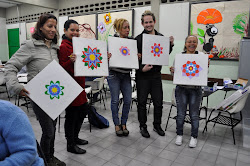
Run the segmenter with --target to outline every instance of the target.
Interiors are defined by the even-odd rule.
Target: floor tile
[[[151,164],[153,166],[171,166],[172,162],[172,161],[159,157],[156,157]]]
[[[219,156],[218,157],[216,161],[216,165],[221,166],[235,166],[236,165],[236,161],[234,160]]]
[[[206,161],[210,162],[215,163],[216,159],[217,159],[217,155],[205,152],[200,152],[200,153],[197,158],[198,159],[205,161]]]
[[[127,166],[149,166],[149,165],[140,161],[136,160],[132,160]]]
[[[156,156],[143,152],[141,153],[134,158],[135,159],[148,164],[152,163],[152,162],[156,157]]]
[[[230,128],[219,125],[212,129],[213,124],[208,123],[208,132],[202,133],[205,123],[204,121],[200,121],[199,135],[197,147],[192,149],[188,147],[190,136],[191,124],[185,124],[184,127],[183,145],[179,146],[175,145],[176,131],[176,125],[174,120],[170,119],[168,128],[164,137],[160,136],[155,132],[153,130],[153,105],[149,112],[147,123],[149,132],[151,136],[150,138],[143,138],[139,132],[139,123],[137,117],[136,105],[134,104],[133,108],[130,112],[127,124],[130,133],[128,137],[118,137],[116,136],[110,108],[110,94],[108,91],[106,105],[107,109],[105,111],[102,103],[95,103],[94,105],[99,113],[107,118],[110,123],[110,127],[105,129],[100,129],[93,127],[91,133],[89,130],[89,126],[88,119],[85,119],[78,137],[89,141],[89,144],[80,147],[87,150],[87,154],[78,155],[67,152],[66,147],[67,143],[64,130],[65,112],[62,112],[60,128],[60,134],[58,131],[58,123],[57,128],[55,142],[55,156],[64,161],[70,166],[117,166],[121,165],[136,166],[159,166],[163,165],[180,166],[221,166],[225,165],[248,166],[250,165],[250,149],[244,148],[242,146],[242,126],[238,125],[235,127],[236,145],[233,144],[232,137],[232,133]],[[21,107],[27,114],[32,125],[37,140],[40,140],[42,133],[41,128],[31,107],[28,113],[25,107]],[[163,130],[165,127],[169,111],[170,105],[164,104],[163,109],[162,124]],[[172,113],[176,113],[176,108],[174,108]],[[13,104],[15,99],[10,99]],[[200,114],[204,115],[203,110]]]
[[[126,166],[132,159],[128,157],[118,154],[117,155],[113,157],[110,161],[111,162],[120,166]]]
[[[175,161],[176,162],[182,164],[186,166],[192,166],[194,164],[195,160],[195,158],[187,156],[180,154]]]

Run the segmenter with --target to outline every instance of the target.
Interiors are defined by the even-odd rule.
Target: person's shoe
[[[75,154],[82,154],[86,153],[86,150],[83,149],[78,147],[77,145],[67,145],[67,151]]]
[[[76,144],[79,145],[85,145],[89,143],[87,142],[89,141],[78,138],[76,138],[75,141]]]
[[[156,125],[158,126],[154,126],[153,130],[159,134],[161,136],[165,136],[165,133],[162,129],[160,125]]]
[[[150,135],[147,129],[147,127],[140,127],[140,132],[143,137],[148,138],[150,137]]]
[[[57,158],[54,156],[53,155],[52,160],[57,166],[66,166],[66,164],[62,161],[61,161]]]
[[[119,126],[115,126],[115,130],[117,131],[115,131],[117,136],[120,137],[124,136],[123,135],[123,132],[120,125]]]
[[[126,125],[122,125],[123,135],[124,136],[128,136],[129,135],[129,131],[127,129]]]
[[[189,145],[190,148],[195,148],[197,144],[197,138],[191,137]]]
[[[181,146],[182,144],[182,140],[183,136],[181,135],[177,135],[175,143],[176,145]]]
[[[47,161],[47,165],[50,166],[56,166],[58,165],[54,162],[52,158],[48,160],[45,161]]]

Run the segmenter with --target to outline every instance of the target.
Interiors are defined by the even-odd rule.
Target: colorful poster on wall
[[[108,76],[108,67],[107,50],[107,46],[106,42],[102,41],[77,37],[73,37],[73,51],[76,55],[77,57],[74,66],[75,76]]]
[[[239,60],[239,44],[241,39],[245,36],[247,36],[247,29],[249,25],[249,1],[245,0],[241,1],[219,2],[209,3],[191,4],[191,11],[190,34],[197,35],[199,40],[198,49],[200,50],[204,49],[203,50],[211,55],[208,56],[212,59],[229,60]]]
[[[207,86],[208,72],[208,55],[206,54],[176,54],[175,59],[174,71],[174,75],[173,84],[182,85],[188,85],[203,86]]]
[[[143,41],[142,60],[142,64],[161,65],[168,65],[169,63],[169,48],[170,42],[168,37],[160,36],[155,35],[143,34]]]
[[[116,37],[108,37],[108,49],[109,51],[112,55],[109,61],[109,67],[127,68],[132,69],[137,69],[139,68],[137,52],[137,41],[132,39],[127,39]]]
[[[91,14],[93,15],[88,15],[72,17],[69,17],[69,19],[72,19],[78,22],[79,23],[79,27],[80,37],[83,38],[95,39],[96,37],[96,14]]]
[[[115,19],[123,18],[127,20],[128,20],[130,27],[130,31],[129,36],[132,36],[133,34],[133,24],[132,20],[133,16],[133,10],[129,10],[127,11],[112,12],[108,13],[98,14],[98,23],[97,27],[98,31],[98,40],[106,41],[107,43],[109,35],[110,36],[113,36],[115,33],[113,26]]]
[[[31,23],[26,23],[26,38],[27,40],[31,39],[32,34],[35,32],[35,27],[37,22],[29,22]]]
[[[62,113],[65,109],[83,90],[82,88],[55,60],[48,65],[38,74],[31,80],[28,83],[25,87],[30,93],[29,96],[40,108],[54,120]]]

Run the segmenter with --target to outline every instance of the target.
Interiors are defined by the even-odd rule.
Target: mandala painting
[[[123,46],[119,49],[121,53],[121,54],[125,56],[130,55],[130,51],[127,47],[123,47]]]
[[[191,61],[186,61],[188,62],[181,67],[182,71],[182,75],[185,76],[189,77],[191,80],[193,77],[197,77],[199,76],[199,72],[203,69],[194,61],[190,62]]]
[[[87,67],[90,68],[93,70],[95,67],[97,70],[97,67],[100,67],[100,63],[102,63],[102,59],[101,55],[102,55],[100,52],[100,50],[96,48],[92,49],[91,48],[89,45],[88,48],[84,48],[83,55],[80,57],[85,58],[81,61],[85,62],[85,66],[89,66]]]
[[[159,44],[154,43],[154,46],[151,46],[152,50],[151,53],[155,54],[153,55],[156,56],[160,57],[160,54],[164,53],[162,52],[163,48],[164,47],[159,46],[161,45]]]
[[[45,85],[45,86],[47,90],[46,92],[45,90],[45,94],[48,95],[50,95],[50,98],[51,100],[56,97],[58,99],[60,99],[60,94],[61,96],[64,95],[63,91],[62,91],[64,88],[64,86],[60,86],[60,82],[58,80],[55,84],[52,80],[50,83],[50,85]]]

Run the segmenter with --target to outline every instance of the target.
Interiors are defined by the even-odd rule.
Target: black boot
[[[86,153],[86,150],[80,148],[75,144],[67,144],[67,151],[75,154],[82,154]]]
[[[162,129],[160,125],[154,125],[154,126],[153,130],[159,134],[161,136],[165,136],[165,133]]]
[[[143,127],[145,126],[141,127],[140,128],[140,132],[143,137],[148,138],[150,137],[150,135],[147,129],[147,127]]]

